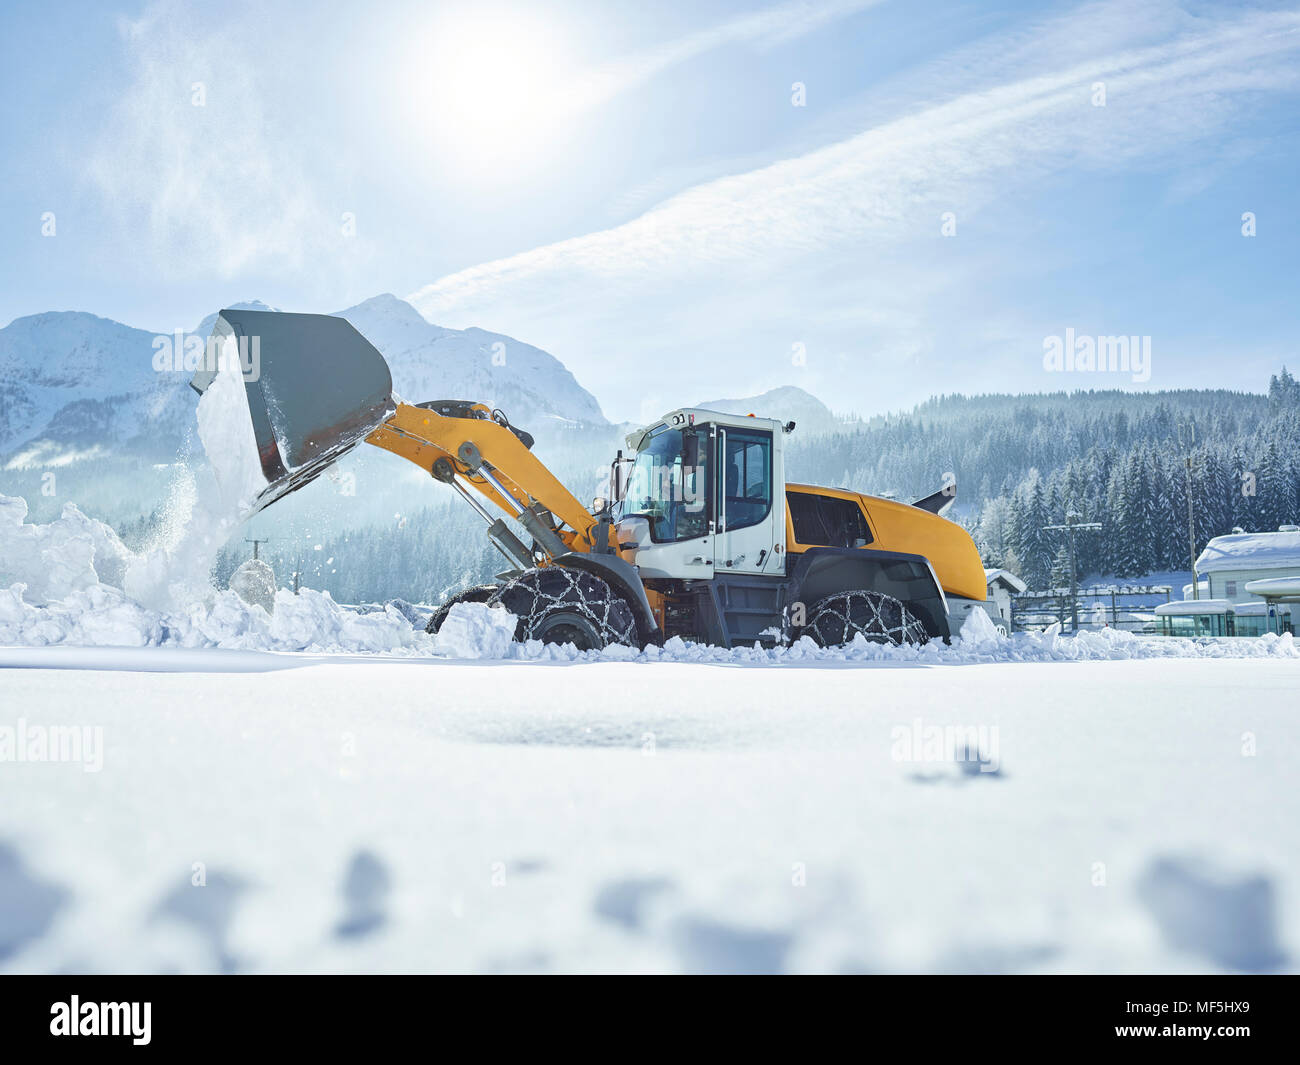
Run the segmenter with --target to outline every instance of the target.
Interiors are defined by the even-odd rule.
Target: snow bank
[[[274,611],[244,601],[235,591],[216,592],[203,577],[203,594],[174,609],[149,607],[124,590],[143,569],[159,575],[169,572],[164,555],[133,556],[109,526],[86,517],[70,503],[57,521],[42,526],[25,523],[26,501],[0,495],[0,644],[28,646],[68,645],[133,647],[162,646],[226,648],[244,650],[407,653],[429,642],[393,607],[362,615],[336,604],[327,592],[304,590],[297,596],[283,590],[274,593]],[[171,580],[166,585],[171,593],[187,584]]]
[[[120,590],[103,584],[75,593],[58,602],[40,606],[25,601],[22,583],[0,591],[0,644],[28,646],[76,645],[85,646],[215,648],[242,650],[408,653],[426,645],[427,639],[415,631],[398,611],[387,607],[382,613],[358,614],[335,603],[328,593],[304,589],[297,596],[283,589],[276,593],[273,613],[247,603],[232,591],[218,593],[209,604],[196,604],[187,612],[156,612],[134,602]]]
[[[1065,638],[1055,627],[1041,633],[999,634],[983,611],[972,612],[954,642],[897,647],[857,640],[846,648],[823,649],[806,637],[789,647],[720,649],[671,639],[662,647],[612,647],[599,652],[578,652],[574,647],[512,642],[514,618],[480,604],[456,604],[436,638],[424,635],[397,606],[361,613],[336,604],[328,593],[304,590],[297,597],[283,590],[275,592],[271,611],[232,592],[218,592],[207,583],[211,560],[225,538],[190,511],[178,519],[179,529],[202,529],[179,538],[173,547],[133,556],[109,526],[85,516],[71,503],[53,523],[28,525],[25,500],[0,495],[0,644],[27,646],[75,645],[136,647],[167,646],[253,650],[424,654],[463,659],[580,662],[603,661],[716,663],[754,665],[815,664],[950,664],[1083,661],[1167,658],[1300,658],[1300,650],[1291,635],[1199,640],[1148,637],[1106,628]]]
[[[434,640],[433,647],[435,653],[448,657],[471,659],[500,659],[509,656],[516,626],[516,617],[502,607],[475,603],[455,603],[449,610]]]
[[[24,499],[0,495],[0,587],[21,581],[31,602],[42,604],[62,599],[72,593],[89,590],[103,581],[119,585],[133,557],[110,527],[86,516],[73,504],[65,505],[62,515],[53,522],[43,525],[26,524],[27,505]]]
[[[217,373],[197,405],[198,432],[211,468],[185,470],[175,485],[153,545],[138,555],[128,550],[109,526],[89,518],[69,503],[56,521],[43,525],[25,523],[28,510],[25,500],[0,495],[0,644],[139,647],[168,646],[249,650],[406,653],[429,642],[400,612],[389,607],[363,615],[335,604],[328,593],[305,590],[298,596],[276,590],[269,569],[259,563],[240,570],[233,591],[219,592],[209,578],[218,552],[254,508],[257,496],[265,487],[238,359],[231,343],[222,353]]]
[[[971,618],[984,618],[992,632],[976,621],[974,630],[968,624],[949,646],[936,641],[922,646],[895,646],[868,642],[860,637],[847,647],[824,649],[805,636],[790,647],[725,649],[688,643],[674,636],[661,647],[649,647],[641,651],[617,646],[597,652],[579,652],[571,645],[558,647],[533,641],[511,645],[507,658],[531,661],[601,661],[686,662],[743,665],[823,664],[884,664],[963,665],[985,663],[1094,661],[1142,659],[1259,658],[1300,659],[1300,647],[1290,634],[1234,639],[1182,639],[1141,636],[1108,628],[1071,637],[1054,632],[1001,635],[982,612],[972,612]]]

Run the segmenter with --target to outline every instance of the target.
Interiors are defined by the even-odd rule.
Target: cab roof
[[[777,419],[722,412],[705,408],[687,407],[670,411],[656,421],[629,432],[625,438],[628,447],[637,451],[647,435],[660,426],[675,428],[692,425],[716,424],[724,427],[751,428],[780,433],[785,423]]]

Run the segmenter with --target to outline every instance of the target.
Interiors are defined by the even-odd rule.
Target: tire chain
[[[847,645],[858,632],[868,639],[884,639],[896,645],[904,643],[925,644],[930,638],[923,625],[900,600],[882,593],[859,591],[848,591],[828,596],[814,604],[811,617],[802,631],[823,646]]]
[[[593,624],[606,646],[616,643],[634,647],[639,646],[635,617],[627,603],[604,581],[590,573],[561,566],[552,566],[544,569],[530,570],[506,583],[488,601],[489,605],[501,604],[520,618],[516,639],[528,639],[534,624],[548,614],[560,609],[578,613]]]

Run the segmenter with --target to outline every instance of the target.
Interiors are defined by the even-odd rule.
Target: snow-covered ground
[[[0,677],[4,723],[32,736],[57,726],[87,728],[83,762],[0,763],[0,970],[911,971],[1183,971],[1295,968],[1300,944],[1300,821],[1295,777],[1300,660],[1290,657],[1062,662],[784,661],[495,662],[332,658],[159,648],[123,651],[117,671],[73,648],[9,650]]]
[[[483,605],[456,606],[435,639],[393,605],[362,615],[317,592],[277,593],[271,611],[205,585],[212,509],[185,535],[133,556],[108,528],[70,507],[54,523],[28,524],[24,501],[0,496],[0,971],[840,971],[1108,971],[1300,969],[1300,795],[1295,786],[1300,648],[1290,636],[1191,642],[1114,632],[998,636],[980,611],[951,645],[723,650],[686,645],[595,653],[511,642],[513,618]]]

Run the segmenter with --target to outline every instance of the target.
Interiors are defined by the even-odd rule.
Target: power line
[[[1078,597],[1075,542],[1074,535],[1075,531],[1099,531],[1104,526],[1099,522],[1079,522],[1075,520],[1078,516],[1075,511],[1067,511],[1065,524],[1056,524],[1043,526],[1044,531],[1066,531],[1070,562],[1070,585],[1071,629],[1072,636],[1078,632]]]

